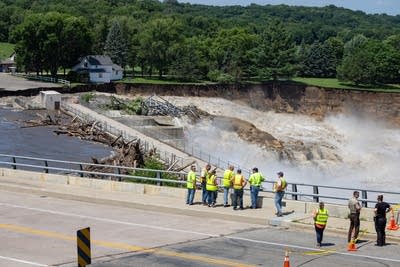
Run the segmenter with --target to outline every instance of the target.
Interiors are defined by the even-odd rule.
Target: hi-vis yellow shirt
[[[223,177],[223,186],[226,187],[230,187],[231,185],[231,180],[234,176],[234,172],[233,171],[228,169],[229,170],[225,170]]]

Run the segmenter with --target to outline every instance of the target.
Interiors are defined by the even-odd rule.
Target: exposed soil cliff
[[[394,93],[383,93],[349,90],[329,89],[285,83],[280,84],[246,85],[237,86],[235,85],[162,85],[130,84],[116,84],[115,89],[118,94],[131,94],[138,95],[142,94],[147,95],[152,94],[163,95],[213,97],[222,97],[231,100],[238,100],[246,103],[252,107],[262,111],[273,110],[277,112],[298,113],[322,118],[328,114],[333,113],[356,114],[360,116],[371,117],[386,121],[400,127],[400,94]]]

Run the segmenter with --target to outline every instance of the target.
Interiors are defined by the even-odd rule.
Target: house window
[[[117,69],[116,74],[117,76],[119,71]]]
[[[84,64],[85,69],[86,68],[88,67],[88,63],[86,61]]]
[[[102,73],[99,73],[99,78],[102,78],[103,77]]]

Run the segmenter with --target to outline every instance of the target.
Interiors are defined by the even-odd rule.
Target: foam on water
[[[276,152],[266,150],[257,145],[251,144],[241,139],[236,133],[215,127],[212,122],[205,120],[193,125],[180,121],[186,126],[187,144],[198,146],[202,151],[231,162],[235,162],[243,167],[250,168],[257,165],[269,179],[275,179],[277,171],[283,170],[288,178],[294,182],[312,183],[361,188],[394,191],[400,187],[400,128],[391,128],[381,122],[377,122],[370,119],[353,116],[337,115],[328,117],[322,121],[304,115],[268,112],[261,112],[250,107],[219,98],[189,98],[172,97],[168,100],[177,105],[185,105],[190,104],[195,105],[213,115],[235,117],[253,123],[257,128],[271,134],[276,138],[284,142],[286,149],[295,149],[295,146],[289,146],[292,142],[300,141],[307,147],[321,149],[327,154],[338,155],[337,159],[333,157],[308,160],[304,157],[296,157],[290,161],[279,161]],[[296,154],[301,154],[301,151],[290,151]]]

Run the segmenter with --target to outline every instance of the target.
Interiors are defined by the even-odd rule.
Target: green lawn
[[[329,88],[343,89],[358,90],[372,91],[383,92],[400,92],[400,86],[399,84],[393,85],[372,85],[368,86],[360,85],[357,86],[353,84],[340,82],[336,79],[332,78],[305,78],[295,77],[297,78],[293,78],[293,81],[306,84],[308,85],[312,85],[320,87]]]
[[[168,80],[161,80],[157,78],[149,78],[135,77],[134,79],[130,78],[125,78],[122,80],[118,81],[118,83],[127,83],[146,84],[198,84],[207,84],[205,83],[183,82]]]
[[[7,43],[1,42],[0,43],[0,60],[3,60],[7,58],[13,53],[14,49],[14,44]]]

